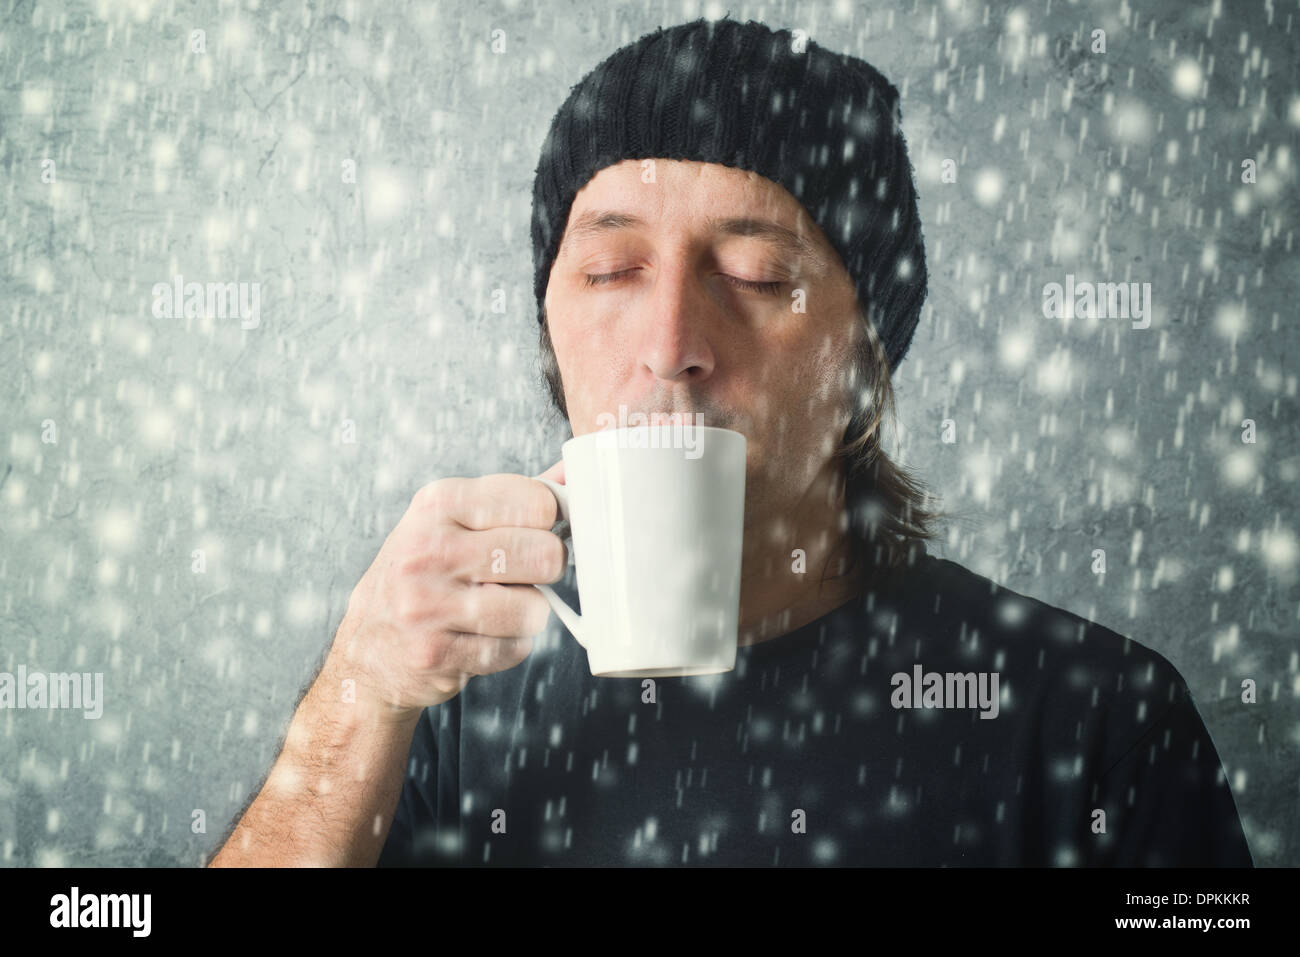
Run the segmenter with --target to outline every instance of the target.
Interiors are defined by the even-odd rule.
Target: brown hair
[[[850,384],[857,383],[859,400],[836,456],[844,462],[845,506],[851,530],[852,554],[849,569],[869,575],[874,571],[895,574],[924,555],[925,543],[937,539],[939,522],[946,517],[922,481],[909,468],[891,459],[883,446],[882,430],[886,423],[896,427],[896,395],[885,349],[872,324],[863,318],[864,335],[859,337]]]
[[[937,525],[946,514],[931,505],[932,497],[922,482],[906,467],[892,460],[883,448],[881,432],[884,423],[896,424],[896,399],[884,345],[870,322],[863,319],[866,334],[860,337],[850,373],[850,387],[857,385],[858,402],[835,457],[843,462],[845,513],[850,531],[851,553],[843,575],[857,574],[866,579],[897,573],[923,556],[925,543],[938,537]],[[552,405],[565,420],[568,416],[561,378],[542,305],[539,339],[539,363]]]

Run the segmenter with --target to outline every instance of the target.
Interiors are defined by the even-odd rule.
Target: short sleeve
[[[1185,686],[1179,696],[1098,779],[1093,807],[1105,810],[1105,833],[1098,833],[1095,809],[1092,814],[1088,866],[1146,867],[1253,867],[1253,862],[1228,782],[1212,739]]]
[[[402,789],[389,832],[377,863],[377,867],[409,866],[418,862],[418,849],[437,842],[436,784],[438,775],[437,733],[434,727],[433,716],[437,714],[437,708],[426,708],[416,726],[407,760]]]

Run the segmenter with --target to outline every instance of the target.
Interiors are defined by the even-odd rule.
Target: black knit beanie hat
[[[659,29],[616,51],[576,84],[553,120],[535,172],[531,229],[539,323],[550,273],[576,194],[599,170],[627,159],[657,158],[708,162],[755,172],[777,183],[800,201],[837,251],[855,284],[859,305],[881,339],[892,372],[908,351],[926,293],[927,273],[912,171],[902,132],[898,90],[869,63],[751,20],[745,24],[725,18]]]

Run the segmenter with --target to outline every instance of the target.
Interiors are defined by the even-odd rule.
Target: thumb
[[[564,462],[562,458],[537,477],[548,479],[562,485],[565,484]]]

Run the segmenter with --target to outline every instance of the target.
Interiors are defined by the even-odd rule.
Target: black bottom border
[[[821,922],[848,923],[855,934],[919,932],[926,943],[995,933],[998,941],[1072,940],[1099,936],[1174,939],[1193,934],[1225,944],[1241,938],[1234,935],[1288,928],[1282,910],[1294,907],[1294,873],[1286,869],[1220,870],[1188,869],[1099,871],[1043,869],[605,869],[583,868],[324,870],[91,869],[0,869],[5,930],[39,936],[117,939],[122,942],[201,940],[205,945],[227,939],[248,946],[266,938],[338,944],[349,938],[368,941],[447,923],[470,932],[480,918],[490,941],[517,927],[521,935],[575,928],[574,920],[627,925],[632,934],[679,926],[705,932],[711,923],[727,938],[751,924],[758,933],[769,933],[773,921],[813,931]],[[149,934],[138,934],[119,896],[107,908],[120,908],[119,927],[51,926],[70,917],[74,886],[80,914],[89,915],[88,896],[136,895],[135,924],[143,924],[143,895],[149,895]]]

